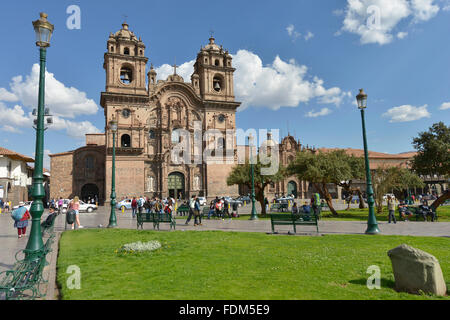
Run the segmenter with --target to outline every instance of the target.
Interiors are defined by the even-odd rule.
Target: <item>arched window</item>
[[[155,139],[155,134],[154,130],[149,130],[149,139]]]
[[[123,148],[127,148],[131,147],[131,140],[129,135],[127,134],[125,134],[121,136],[121,147]]]
[[[132,81],[133,80],[133,76],[131,68],[127,67],[122,67],[120,73],[120,79],[122,83],[126,84],[130,84]]]
[[[128,47],[125,47],[124,50],[124,55],[129,55],[130,53],[130,51]]]
[[[221,77],[217,76],[216,75],[213,79],[213,89],[217,92],[221,92],[223,89],[223,82]]]
[[[113,52],[114,52],[114,47],[112,45],[110,51]]]
[[[93,169],[94,167],[94,158],[90,156],[89,156],[85,158],[85,168],[88,169]]]
[[[219,60],[217,58],[215,61],[215,66],[219,66],[220,64]]]

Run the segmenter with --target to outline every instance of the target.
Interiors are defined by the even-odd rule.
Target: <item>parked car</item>
[[[80,203],[79,207],[79,211],[85,211],[89,213],[93,212],[95,210],[98,208],[96,204],[88,203],[86,203],[80,200],[79,203]]]
[[[241,202],[242,205],[244,202],[249,203],[251,202],[251,198],[248,196],[238,196],[240,197],[236,198],[236,200]]]
[[[201,207],[202,206],[206,205],[207,201],[205,197],[198,197]]]
[[[69,199],[63,199],[63,203],[61,211],[62,213],[66,213],[68,208],[68,204],[69,204],[71,200]]]
[[[116,209],[122,210],[131,210],[131,207],[132,199],[124,199],[120,201],[116,204]]]
[[[385,194],[383,197],[383,200],[387,200],[387,197],[390,196],[395,199],[395,195],[391,193],[387,193],[389,194]]]
[[[29,211],[31,207],[32,201],[28,201],[26,202],[22,202],[18,204],[20,205],[14,206],[13,205],[13,210],[18,209],[18,208],[23,206],[24,207]]]

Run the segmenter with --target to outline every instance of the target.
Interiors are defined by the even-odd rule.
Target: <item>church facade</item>
[[[237,163],[236,138],[226,139],[219,136],[205,136],[205,132],[213,130],[225,136],[225,132],[234,132],[236,128],[236,110],[240,104],[234,100],[232,56],[210,37],[208,45],[202,46],[197,56],[190,82],[186,82],[176,71],[165,80],[158,80],[153,65],[147,73],[146,67],[148,59],[145,55],[146,46],[124,23],[119,31],[109,36],[103,66],[106,72],[106,87],[99,100],[105,115],[105,134],[86,134],[86,146],[73,151],[51,155],[52,186],[51,198],[71,198],[77,194],[83,199],[95,197],[102,203],[110,198],[112,171],[113,134],[110,125],[112,120],[117,121],[117,132],[115,136],[115,180],[117,199],[133,196],[188,198],[194,194],[211,198],[217,196],[238,196],[238,186],[227,186],[226,179],[232,168]],[[202,155],[207,147],[213,146],[223,151],[225,161],[219,161],[214,157],[204,157],[199,161],[188,161],[181,163],[173,160],[172,150],[184,139],[178,133],[182,129],[189,137],[190,141],[201,141],[189,145],[191,156]]]

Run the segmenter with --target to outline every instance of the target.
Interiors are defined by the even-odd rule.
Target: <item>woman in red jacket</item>
[[[26,229],[28,225],[28,220],[31,218],[29,213],[28,210],[27,210],[20,221],[15,221],[14,226],[15,227],[18,229],[18,238],[20,238],[26,234]]]

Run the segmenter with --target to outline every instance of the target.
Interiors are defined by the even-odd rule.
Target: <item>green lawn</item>
[[[57,264],[57,279],[63,299],[186,299],[190,300],[215,299],[363,299],[450,299],[427,296],[419,296],[395,292],[391,264],[387,254],[388,250],[405,243],[433,254],[440,262],[448,288],[450,277],[450,239],[433,237],[369,236],[360,235],[331,235],[311,237],[271,235],[256,233],[210,231],[180,231],[166,232],[113,229],[87,229],[62,233]],[[136,255],[120,255],[114,252],[126,242],[159,240],[164,246],[155,252]],[[366,287],[367,267],[377,264],[381,270],[381,290],[370,290]],[[81,290],[67,289],[66,282],[69,275],[65,272],[70,265],[78,265],[81,270]]]
[[[360,209],[340,210],[337,211],[339,215],[338,217],[333,216],[330,211],[322,211],[322,219],[325,221],[367,221],[368,217],[368,208],[364,209]],[[438,217],[438,222],[450,222],[450,206],[440,206],[437,211]],[[376,214],[377,221],[388,221],[388,212],[386,208],[382,214]],[[250,214],[240,215],[240,218],[233,218],[233,220],[249,220]],[[270,219],[270,214],[265,217],[258,216],[258,218],[263,219]],[[187,216],[181,217],[177,216],[177,219],[187,219]],[[396,211],[396,217],[398,220],[398,214]],[[416,221],[414,217],[412,221]],[[190,220],[193,221],[193,218]]]

